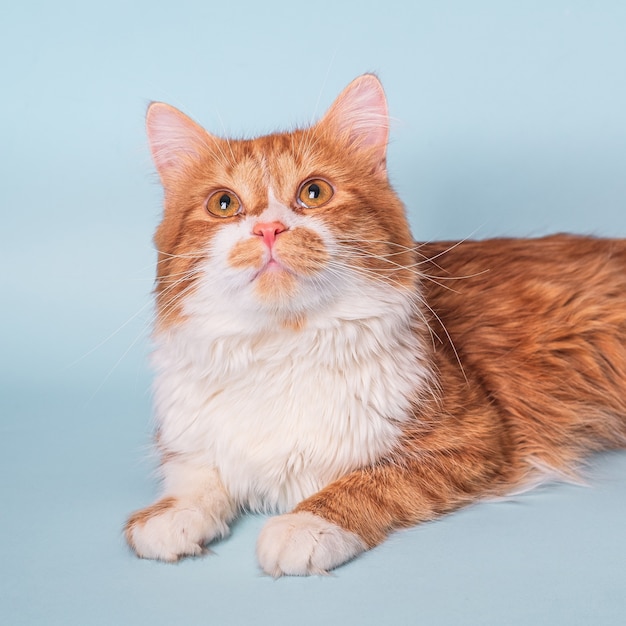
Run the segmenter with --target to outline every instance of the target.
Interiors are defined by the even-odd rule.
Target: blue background
[[[150,237],[159,218],[161,195],[146,146],[142,119],[149,100],[164,100],[179,107],[217,134],[251,136],[316,120],[350,79],[366,71],[377,71],[386,88],[393,120],[389,162],[392,181],[406,202],[417,239],[538,235],[559,230],[626,237],[626,2],[617,1],[411,2],[404,0],[219,2],[177,1],[5,2],[0,15],[0,198],[2,246],[0,352],[0,622],[8,624],[487,624],[626,624],[626,452],[596,456],[587,473],[591,488],[555,485],[507,502],[479,504],[434,523],[394,535],[387,543],[326,578],[270,580],[257,571],[253,547],[264,517],[246,516],[212,556],[171,565],[136,560],[124,546],[120,529],[128,512],[151,501],[155,491],[149,452],[150,376],[146,363],[154,255]]]

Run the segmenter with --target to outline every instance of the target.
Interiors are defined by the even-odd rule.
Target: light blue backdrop
[[[119,530],[128,511],[149,502],[154,492],[147,449],[150,413],[146,359],[154,256],[150,240],[160,212],[160,194],[144,139],[143,114],[149,100],[165,100],[184,110],[216,133],[251,136],[317,119],[352,77],[375,70],[385,84],[394,121],[389,156],[392,180],[405,200],[417,239],[534,235],[563,230],[626,237],[626,3],[619,1],[406,1],[224,2],[178,1],[5,2],[0,11],[0,198],[2,245],[0,352],[0,576],[0,622],[10,624],[235,624],[239,623],[602,624],[626,624],[626,454],[617,453],[596,459],[590,471],[591,490],[561,485],[526,496],[514,503],[482,504],[432,524],[396,535],[388,543],[325,579],[271,581],[257,573],[253,552],[262,517],[248,517],[235,527],[233,537],[215,548],[217,555],[172,566],[137,561],[125,549]]]

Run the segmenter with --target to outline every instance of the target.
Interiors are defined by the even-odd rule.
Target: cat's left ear
[[[361,149],[369,155],[375,172],[384,174],[386,170],[386,150],[389,132],[389,121],[387,103],[383,88],[377,77],[372,74],[365,74],[352,81],[337,98],[318,125],[328,128],[336,137],[348,143],[350,147]]]

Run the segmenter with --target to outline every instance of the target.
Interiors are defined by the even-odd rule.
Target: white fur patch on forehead
[[[257,223],[278,221],[283,223],[287,227],[293,227],[299,223],[298,217],[289,206],[282,203],[277,197],[271,184],[268,187],[267,206],[260,214],[253,217],[249,217],[247,221]]]

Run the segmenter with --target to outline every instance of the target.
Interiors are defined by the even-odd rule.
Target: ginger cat
[[[169,561],[202,553],[206,545],[226,535],[231,521],[244,510],[276,512],[259,535],[257,553],[261,568],[271,576],[313,574],[328,571],[384,540],[391,531],[431,519],[482,498],[514,492],[550,478],[572,476],[583,455],[601,449],[626,446],[626,241],[559,235],[541,239],[417,244],[411,236],[403,205],[388,183],[386,164],[388,117],[385,95],[376,76],[364,74],[342,92],[321,121],[309,128],[247,140],[228,140],[211,135],[173,107],[157,102],[148,108],[147,128],[152,154],[165,191],[164,216],[155,237],[158,254],[154,340],[156,443],[161,458],[162,492],[157,502],[131,515],[126,526],[127,541],[140,557]]]

